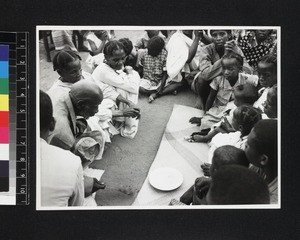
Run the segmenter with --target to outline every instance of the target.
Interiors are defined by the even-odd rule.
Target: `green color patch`
[[[0,78],[0,94],[8,94],[9,92],[9,86],[8,79],[6,78]]]

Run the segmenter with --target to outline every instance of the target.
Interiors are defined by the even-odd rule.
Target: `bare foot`
[[[207,163],[205,163],[201,165],[201,167],[204,173],[204,176],[210,176],[210,168],[211,164]]]

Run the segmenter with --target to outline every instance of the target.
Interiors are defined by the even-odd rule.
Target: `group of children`
[[[86,155],[92,159],[99,158],[113,135],[120,134],[124,137],[133,138],[137,133],[140,114],[140,110],[137,106],[139,95],[147,95],[149,103],[166,94],[176,94],[185,86],[191,85],[191,90],[195,92],[199,101],[196,105],[204,110],[203,118],[193,117],[190,122],[199,126],[199,130],[187,138],[188,141],[206,143],[210,144],[209,159],[201,167],[206,177],[196,179],[195,184],[179,199],[186,204],[252,204],[276,202],[277,185],[277,141],[277,57],[273,54],[265,54],[255,65],[251,59],[251,67],[248,60],[239,46],[240,42],[245,49],[243,36],[234,36],[230,30],[213,30],[209,32],[197,30],[167,31],[149,30],[134,44],[127,38],[116,40],[110,39],[108,31],[89,31],[85,36],[89,44],[90,54],[87,61],[91,74],[81,70],[81,57],[75,52],[67,49],[57,52],[53,59],[53,69],[60,75],[48,92],[53,106],[53,115],[59,124],[61,117],[56,110],[64,97],[70,95],[74,110],[73,119],[76,119],[72,145],[67,148],[53,144],[70,151],[80,157],[84,168],[86,168]],[[72,92],[76,88],[79,92],[78,82],[83,82],[91,88],[97,88],[102,94],[98,108],[89,109],[85,105],[83,113],[87,112],[86,116],[76,114],[80,99],[74,99]],[[51,127],[46,132],[43,128],[43,136],[51,145],[51,131],[56,130]],[[94,181],[92,187],[94,192],[101,188],[99,181]],[[87,92],[82,94],[83,100],[89,97]],[[95,132],[101,137],[91,139],[87,137],[95,136]],[[262,45],[263,39],[256,39]],[[71,120],[65,124],[72,125]],[[246,36],[251,31],[245,31]],[[41,107],[41,117],[44,111]],[[70,201],[61,203],[67,205]],[[88,185],[84,181],[84,188]],[[83,142],[80,136],[85,137]],[[77,149],[81,149],[80,155]]]

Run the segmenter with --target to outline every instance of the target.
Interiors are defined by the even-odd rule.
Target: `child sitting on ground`
[[[269,90],[267,96],[267,98],[263,105],[264,109],[264,113],[266,114],[268,118],[277,118],[277,84],[274,84]]]
[[[209,142],[216,134],[220,133],[228,133],[234,131],[231,125],[232,123],[233,113],[236,108],[242,105],[252,105],[258,98],[258,93],[256,87],[250,84],[246,83],[247,84],[237,86],[234,90],[234,96],[235,100],[227,104],[225,111],[224,109],[222,120],[212,126],[211,129],[203,129],[199,132],[194,132],[188,140],[192,142],[195,141],[205,142]],[[199,122],[205,123],[201,126],[209,126],[212,122],[210,116],[207,120],[205,116],[201,119],[200,117]]]
[[[219,133],[214,137],[212,138],[208,155],[208,162],[211,162],[212,157],[215,150],[217,148],[224,145],[231,145],[244,150],[248,135],[253,127],[261,118],[261,114],[259,110],[251,106],[243,105],[234,110],[232,124],[232,128],[236,131],[229,133]],[[203,170],[206,176],[209,164],[204,164],[200,166]]]
[[[278,137],[277,120],[271,119],[265,119],[258,122],[251,131],[248,137],[246,144],[245,153],[250,163],[256,167],[260,168],[265,175],[264,179],[268,185],[271,199],[271,203],[278,203],[278,141]]]
[[[154,37],[157,36],[161,37],[165,42],[166,38],[159,30],[145,30],[145,31],[141,37],[137,40],[134,46],[135,48],[136,56],[137,60],[136,63],[136,67],[139,67],[140,62],[141,58],[145,53],[148,46],[149,40]]]
[[[210,167],[210,175],[213,175],[216,171],[220,169],[224,166],[234,164],[241,165],[247,167],[249,166],[249,162],[246,157],[244,151],[233,146],[226,145],[216,149],[213,156],[212,163]],[[211,178],[204,177],[200,177],[195,180],[195,184],[187,191],[181,196],[180,201],[188,205],[192,204],[195,205],[205,204],[205,197],[209,188],[211,182]]]
[[[124,51],[126,56],[124,62],[124,66],[131,66],[133,68],[137,67],[136,66],[136,58],[132,53],[133,49],[133,45],[131,41],[127,38],[122,38],[118,41],[122,43],[124,47]]]
[[[92,75],[86,72],[81,70],[81,57],[76,53],[72,51],[66,50],[62,50],[54,55],[53,60],[53,69],[58,73],[60,77],[55,81],[53,85],[48,92],[53,102],[54,107],[56,102],[60,100],[62,94],[69,91],[73,84],[79,81],[89,81],[94,82]],[[99,106],[100,112],[98,110],[97,117],[91,117],[88,119],[89,125],[93,125],[94,130],[108,129],[108,125],[107,122],[110,121],[113,116],[120,116],[125,115],[129,117],[134,117],[140,114],[135,110],[136,106],[129,100],[125,98],[112,87],[102,82],[97,82],[98,85],[103,93],[103,97],[104,99]],[[113,109],[114,103],[123,103],[129,106],[121,111]],[[105,141],[110,143],[110,134],[105,130]],[[94,119],[99,119],[96,124],[92,124]]]
[[[232,52],[224,56],[223,57],[221,62],[222,66],[222,76],[218,77],[219,78],[214,79],[210,85],[211,89],[205,107],[205,112],[209,111],[213,107],[225,106],[233,97],[233,91],[236,86],[247,83],[247,82],[257,87],[258,82],[258,78],[256,75],[252,75],[241,73],[243,65],[243,59],[241,55]],[[214,112],[209,112],[212,114]]]
[[[201,125],[201,129],[211,127],[212,122],[216,122],[220,121],[223,112],[227,105],[233,98],[233,94],[235,87],[248,83],[257,86],[258,82],[258,76],[241,73],[242,68],[243,64],[243,58],[239,54],[231,52],[223,57],[221,62],[223,75],[216,78],[210,83],[211,89],[208,99],[205,106],[205,114],[204,116],[207,121],[208,126],[202,127]],[[200,123],[200,119],[192,117],[190,120],[191,123]]]
[[[126,56],[123,44],[119,41],[109,41],[105,46],[103,52],[105,58],[103,64],[100,64],[93,72],[92,76],[97,84],[104,83],[111,87],[120,94],[124,98],[136,105],[138,102],[139,85],[140,79],[139,74],[135,71],[133,71],[131,67],[125,68],[126,72],[123,71],[124,67],[124,63]],[[138,119],[134,118],[115,118],[114,121],[115,127],[118,132],[120,132],[123,137],[134,138],[137,132],[138,128]],[[118,110],[123,110],[127,108],[127,105],[122,103],[118,103]],[[138,113],[139,115],[139,110],[137,109]]]
[[[157,36],[155,36],[149,40],[146,54],[141,58],[141,63],[140,63],[143,68],[143,77],[140,82],[140,87],[139,91],[143,94],[151,94],[149,98],[149,102],[151,102],[160,94],[161,94],[167,79],[166,64],[167,51],[164,48],[165,44],[163,39]]]
[[[258,87],[260,88],[259,93],[261,94],[259,98],[254,104],[253,106],[262,110],[263,112],[263,104],[266,100],[268,91],[273,85],[277,83],[277,57],[274,55],[270,54],[261,58],[258,64],[257,69],[259,81],[259,83]]]
[[[236,165],[228,165],[230,166],[225,166],[214,174],[207,194],[206,199],[208,205],[243,204],[269,204],[270,200],[268,188],[266,184],[262,178],[257,174],[249,169],[245,167]]]

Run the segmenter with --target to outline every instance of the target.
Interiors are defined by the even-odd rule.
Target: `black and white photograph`
[[[36,33],[36,210],[164,209],[281,209],[281,79],[281,28],[276,26],[75,26],[37,26]]]

